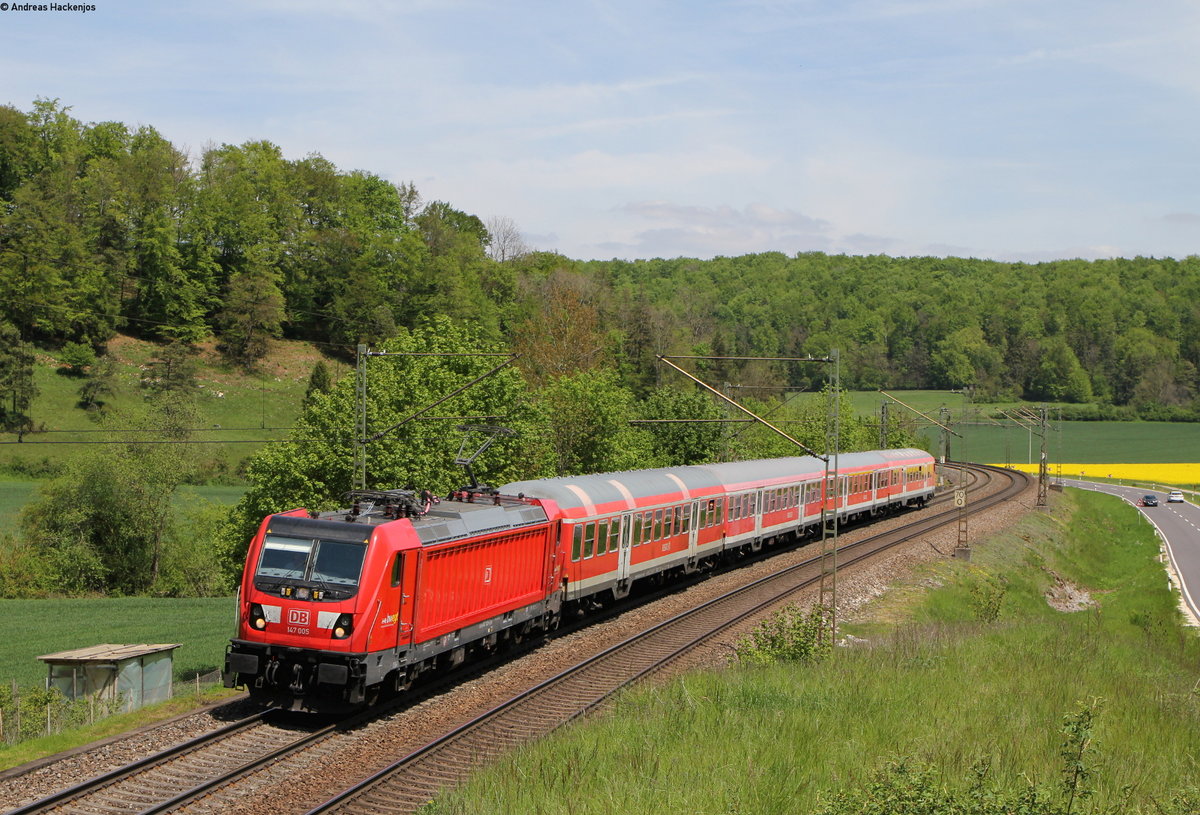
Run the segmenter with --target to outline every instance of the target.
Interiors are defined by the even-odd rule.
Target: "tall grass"
[[[973,562],[941,561],[920,579],[941,588],[883,601],[885,616],[904,619],[900,624],[864,623],[853,629],[868,645],[843,649],[814,666],[783,663],[694,674],[667,685],[626,694],[608,714],[530,747],[430,805],[428,812],[563,813],[789,813],[815,811],[840,791],[865,789],[891,761],[931,768],[930,784],[965,791],[979,766],[991,765],[986,777],[998,794],[1017,795],[1035,786],[1050,800],[1063,811],[1063,717],[1095,707],[1094,737],[1087,754],[1095,796],[1071,811],[1146,810],[1200,778],[1196,737],[1200,732],[1200,651],[1195,634],[1182,632],[1149,526],[1120,502],[1098,495],[1070,492],[1060,497],[1052,514],[1032,516],[1011,534],[975,546]],[[1061,579],[1091,590],[1098,605],[1069,614],[1051,607],[1044,596]],[[1002,575],[1007,586],[993,623],[984,621],[970,587]]]

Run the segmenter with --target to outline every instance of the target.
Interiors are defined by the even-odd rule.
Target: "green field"
[[[1124,422],[1052,422],[1045,442],[1049,461],[1084,463],[1191,463],[1200,459],[1200,423]],[[953,426],[962,437],[950,436],[950,458],[986,463],[1038,463],[1042,440],[1039,435],[1024,428],[972,424]],[[934,432],[926,430],[924,434],[935,453],[939,442]]]
[[[0,682],[26,687],[44,683],[47,668],[37,656],[100,644],[182,643],[182,647],[175,651],[174,666],[176,679],[187,678],[198,672],[203,674],[222,668],[225,645],[234,632],[235,603],[233,598],[137,598],[0,600],[0,615],[5,621],[5,636],[0,638]]]

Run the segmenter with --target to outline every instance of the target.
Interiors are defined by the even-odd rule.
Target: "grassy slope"
[[[1147,524],[1119,501],[1071,491],[1050,515],[1034,515],[1011,535],[975,547],[975,562],[939,561],[907,589],[877,604],[878,621],[854,629],[870,642],[811,668],[793,665],[694,674],[665,687],[630,693],[603,719],[567,729],[477,777],[466,789],[436,802],[431,812],[650,813],[806,812],[825,794],[868,783],[876,769],[899,756],[933,766],[949,786],[965,785],[972,763],[988,756],[993,781],[1012,791],[1032,782],[1051,788],[1059,779],[1062,716],[1101,698],[1096,785],[1101,806],[1119,802],[1123,784],[1133,785],[1128,812],[1197,779],[1195,735],[1200,729],[1200,704],[1193,690],[1199,647],[1194,633],[1183,633],[1155,553],[1158,548]],[[1068,614],[1050,608],[1044,596],[1058,574],[1090,589],[1101,603],[1097,609]],[[971,588],[1001,575],[1010,581],[999,622],[987,626],[975,619]]]
[[[209,457],[223,462],[229,472],[265,441],[284,438],[297,413],[313,366],[321,356],[310,345],[294,342],[274,342],[267,358],[251,373],[226,363],[211,346],[203,346],[198,356],[200,393],[198,403],[201,419],[196,439],[212,443],[208,450]],[[0,467],[11,468],[14,461],[28,466],[46,459],[55,461],[77,449],[79,443],[102,439],[98,424],[76,404],[82,379],[62,375],[54,357],[39,352],[35,378],[39,393],[30,410],[37,426],[46,431],[27,435],[19,445],[14,434],[0,432]],[[119,362],[117,391],[108,401],[114,410],[143,400],[143,393],[138,384],[157,348],[152,344],[120,336],[109,343],[109,351]],[[346,364],[325,360],[335,376],[348,371]]]

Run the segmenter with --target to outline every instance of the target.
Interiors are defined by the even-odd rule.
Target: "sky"
[[[1010,261],[1146,256],[1182,258],[1200,252],[1200,5],[1193,0],[749,0],[666,2],[655,0],[207,0],[92,0],[44,9],[0,1],[0,102],[28,112],[37,98],[58,99],[76,119],[152,126],[195,159],[210,146],[268,140],[292,160],[317,152],[345,171],[366,170],[482,218],[510,218],[528,246],[578,259],[733,256],[764,251],[974,257]]]

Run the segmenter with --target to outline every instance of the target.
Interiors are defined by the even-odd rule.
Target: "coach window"
[[[584,552],[583,557],[586,559],[593,557],[595,537],[595,523],[589,523],[585,526],[584,537]]]
[[[574,532],[572,550],[572,561],[579,561],[581,558],[583,534],[583,530],[582,526],[577,524],[574,528]]]
[[[678,535],[682,534],[686,531],[684,528],[684,515],[682,506],[676,506],[674,509],[674,534]]]
[[[662,510],[660,509],[654,512],[653,538],[652,539],[656,541],[662,539],[663,525]]]
[[[620,544],[621,524],[619,519],[614,519],[610,524],[608,549],[610,552],[617,551]]]
[[[598,522],[598,528],[596,540],[596,555],[601,555],[606,553],[607,540],[608,536],[608,520]]]

